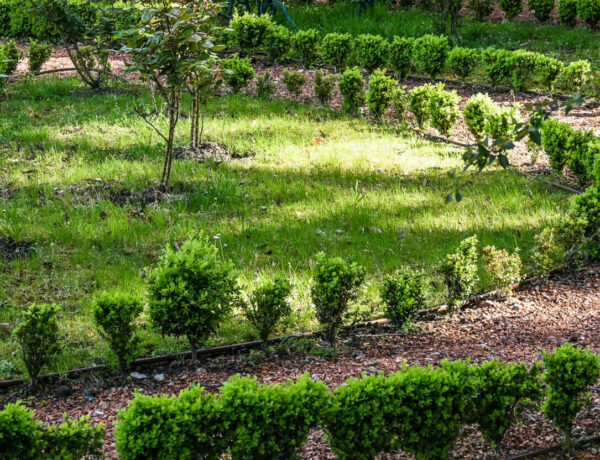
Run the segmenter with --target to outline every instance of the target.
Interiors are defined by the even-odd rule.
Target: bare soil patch
[[[12,260],[16,258],[23,257],[27,256],[34,248],[33,243],[29,241],[18,241],[10,236],[0,237],[0,259],[8,260]]]

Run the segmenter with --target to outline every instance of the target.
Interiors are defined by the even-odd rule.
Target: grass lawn
[[[154,263],[167,243],[180,242],[200,231],[213,238],[224,258],[233,260],[245,285],[252,286],[260,276],[283,272],[294,279],[294,315],[284,327],[289,332],[315,327],[309,300],[310,269],[316,252],[352,257],[367,268],[368,279],[360,309],[378,311],[377,290],[381,276],[405,264],[420,266],[435,276],[435,264],[464,238],[477,233],[482,244],[511,249],[518,247],[527,262],[535,233],[556,220],[567,204],[568,196],[541,183],[526,179],[514,171],[495,169],[458,176],[464,197],[463,202],[446,204],[445,197],[456,184],[449,172],[462,166],[461,152],[449,146],[430,142],[391,126],[371,124],[365,120],[347,118],[334,111],[284,100],[263,101],[241,95],[218,98],[206,106],[205,138],[227,147],[231,152],[252,156],[222,163],[176,160],[172,177],[174,199],[154,206],[133,202],[118,205],[112,197],[136,193],[158,182],[162,164],[162,141],[132,110],[136,102],[151,108],[150,96],[143,88],[115,88],[114,92],[89,93],[73,79],[50,79],[13,85],[0,106],[0,236],[33,242],[34,249],[27,258],[0,259],[0,322],[17,322],[21,310],[33,302],[55,302],[62,306],[61,319],[65,348],[57,364],[58,370],[104,360],[108,353],[91,325],[91,299],[104,290],[122,290],[144,296],[143,270]],[[162,353],[186,347],[184,341],[161,337],[142,323],[140,354]],[[249,339],[253,332],[237,317],[224,324],[214,343]],[[7,377],[12,363],[21,368],[14,343],[5,337],[0,344],[0,377]],[[432,276],[432,304],[443,300],[441,283]],[[185,144],[189,123],[184,119],[178,130],[178,143]],[[328,143],[315,147],[313,138],[324,133]],[[490,286],[482,272],[481,290]]]
[[[457,46],[480,48],[492,46],[509,49],[521,48],[546,54],[569,61],[579,59],[588,59],[594,62],[600,60],[599,35],[585,26],[569,29],[561,25],[543,25],[530,22],[506,22],[498,23],[480,22],[470,18],[462,18],[455,38]],[[295,5],[289,7],[289,13],[300,29],[315,28],[323,34],[331,32],[347,32],[357,35],[363,33],[379,34],[390,39],[395,35],[418,37],[428,33],[436,33],[433,23],[428,13],[420,9],[402,10],[398,9],[390,10],[385,2],[379,2],[372,8],[363,13],[362,18],[357,18],[357,2],[342,1],[333,3],[319,3],[308,5]]]

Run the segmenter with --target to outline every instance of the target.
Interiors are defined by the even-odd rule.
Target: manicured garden
[[[0,3],[0,34],[10,38],[0,43],[0,363],[0,388],[14,387],[1,398],[0,441],[20,438],[20,449],[6,458],[75,458],[102,453],[115,458],[219,458],[291,458],[295,456],[366,458],[401,451],[421,458],[480,457],[502,452],[523,453],[533,446],[515,436],[520,417],[531,417],[541,440],[533,445],[595,453],[597,409],[596,289],[575,309],[578,283],[593,279],[600,249],[600,158],[597,53],[592,1],[557,5],[558,25],[521,22],[484,23],[500,8],[508,18],[519,15],[517,2],[505,2],[474,18],[433,5],[395,8],[379,3],[356,16],[356,4],[288,5],[299,30],[257,14],[235,14],[226,29],[211,4],[90,4],[69,0],[48,0],[30,7],[28,23],[5,0]],[[485,333],[469,327],[489,315],[515,324],[493,350],[480,354],[473,344]],[[539,297],[523,308],[520,300],[543,289],[567,311],[557,325]],[[208,347],[251,341],[241,357],[207,359]],[[40,391],[76,417],[57,426],[58,414],[38,404]],[[417,359],[400,359],[412,339],[419,341]],[[528,8],[538,22],[549,22],[541,3]],[[132,395],[136,384],[166,396]],[[261,371],[272,366],[276,377],[273,386]],[[522,352],[509,352],[520,338],[528,340]],[[308,363],[293,372],[284,371],[293,361]],[[541,330],[529,334],[529,314]],[[199,378],[202,385],[174,394]],[[259,375],[259,382],[235,373]],[[272,337],[305,333],[279,341]],[[107,384],[119,394],[113,402]],[[365,367],[362,354],[374,357]]]

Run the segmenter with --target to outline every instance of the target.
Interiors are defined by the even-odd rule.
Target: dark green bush
[[[550,18],[553,8],[554,10],[555,0],[527,0],[529,9],[531,13],[535,16],[535,18],[541,22],[547,22]]]
[[[548,385],[548,397],[543,407],[546,414],[558,428],[563,431],[568,442],[570,441],[572,425],[577,414],[581,409],[589,394],[588,387],[596,383],[600,375],[600,359],[588,350],[577,349],[570,343],[566,343],[551,353],[543,352],[544,362],[546,369],[545,380]]]
[[[366,34],[361,34],[356,37],[354,43],[354,52],[357,62],[370,74],[375,70],[384,66],[388,59],[389,47],[389,43],[382,37],[378,35]]]
[[[315,73],[314,84],[314,92],[317,99],[322,105],[328,105],[332,100],[336,82],[336,76],[333,74],[325,75],[323,71],[320,70]]]
[[[600,20],[600,0],[577,0],[577,12],[579,16],[588,26],[593,28]]]
[[[461,302],[467,298],[472,292],[478,280],[477,272],[478,252],[477,246],[479,241],[475,235],[462,241],[455,252],[447,255],[440,265],[440,271],[444,278],[448,293],[448,306],[452,309],[459,307]]]
[[[270,73],[267,70],[264,74],[260,75],[257,79],[257,97],[265,99],[270,99],[273,95],[275,91],[276,87],[275,83],[272,81]]]
[[[50,364],[52,360],[58,353],[60,349],[58,321],[58,306],[54,305],[41,305],[33,304],[29,308],[23,315],[23,321],[14,331],[17,343],[20,345],[22,357],[31,380],[33,390],[36,391],[39,383],[39,375],[42,369]]]
[[[600,235],[597,234],[600,227],[600,192],[598,187],[594,185],[589,187],[581,194],[574,197],[568,213],[562,220],[559,227],[559,239],[564,240],[563,234],[582,235],[575,243],[582,246],[579,251],[586,257],[595,260],[600,259]],[[575,245],[572,243],[563,245],[568,250]]]
[[[425,307],[425,303],[426,285],[424,272],[410,269],[397,270],[393,275],[388,275],[384,280],[380,293],[385,309],[385,316],[398,328],[405,328],[410,325],[415,320],[417,313]]]
[[[223,433],[227,428],[224,424],[221,406],[215,395],[205,394],[202,387],[193,386],[181,392],[178,397],[164,395],[152,396],[136,393],[135,398],[128,403],[127,409],[119,412],[115,432],[116,449],[123,460],[162,459],[166,460],[185,459],[197,459],[218,460],[227,448]]]
[[[397,117],[399,121],[403,124],[405,123],[405,113],[409,108],[409,99],[408,95],[406,91],[406,87],[397,87],[393,95],[392,102]]]
[[[488,117],[485,124],[485,132],[490,138],[495,140],[510,141],[514,140],[516,135],[515,130],[517,124],[521,122],[521,118],[519,108],[521,106],[515,105],[510,107],[503,107],[497,106],[497,108],[488,114]]]
[[[498,110],[497,104],[486,94],[478,93],[470,98],[464,106],[463,117],[468,128],[471,133],[479,142],[486,134],[485,127],[490,114]]]
[[[344,73],[339,76],[338,86],[343,98],[342,106],[345,111],[351,114],[356,115],[365,102],[365,83],[360,72],[357,68],[352,69],[347,69]]]
[[[252,13],[246,13],[241,16],[235,14],[228,26],[232,29],[230,37],[233,41],[234,46],[246,53],[252,54],[261,49],[266,40],[267,32],[272,25],[270,17],[267,13],[261,16]]]
[[[568,27],[574,27],[577,23],[577,0],[558,0],[558,16],[560,23]]]
[[[42,423],[34,419],[34,411],[23,406],[19,400],[16,404],[7,404],[0,413],[0,446],[4,446],[3,451],[2,458],[6,460],[38,459],[42,458],[43,441],[42,436]]]
[[[474,395],[472,402],[473,422],[478,424],[484,438],[496,447],[500,444],[508,428],[515,422],[524,406],[529,403],[537,402],[542,398],[542,394],[540,382],[541,366],[537,364],[531,367],[524,363],[518,364],[505,364],[496,359],[476,366],[473,378]]]
[[[482,21],[490,15],[494,10],[494,0],[469,0],[468,5],[469,9],[474,13],[477,20]]]
[[[424,85],[415,87],[408,92],[409,105],[409,109],[413,114],[419,127],[424,129],[428,124],[430,119],[429,102],[432,93],[435,89],[435,86],[430,84],[426,84]]]
[[[437,36],[427,34],[415,40],[413,46],[413,63],[417,70],[428,75],[433,78],[440,74],[444,67],[448,53],[449,46],[447,37],[443,36]]]
[[[511,77],[512,67],[510,61],[511,60],[512,52],[506,50],[493,48],[488,48],[482,51],[482,60],[485,66],[486,73],[492,85],[496,86],[499,84],[504,83]]]
[[[540,54],[520,49],[517,50],[512,52],[508,63],[511,68],[511,75],[510,79],[511,85],[515,90],[520,91],[524,90],[531,83],[537,64]]]
[[[545,89],[549,91],[552,91],[560,73],[564,71],[565,66],[563,62],[551,57],[540,55],[537,60],[536,65],[536,71],[540,78],[540,82]]]
[[[547,281],[549,277],[551,270],[556,267],[563,257],[564,253],[559,245],[557,241],[557,229],[550,227],[546,227],[538,234],[534,236],[534,240],[535,244],[532,256],[532,264],[535,271],[542,281]]]
[[[13,74],[16,70],[19,62],[22,57],[23,53],[19,50],[14,40],[9,40],[4,46],[0,45],[0,73],[4,74],[9,75]]]
[[[106,294],[95,300],[93,308],[94,321],[101,333],[109,343],[111,349],[117,358],[119,369],[123,372],[134,357],[137,342],[135,321],[143,309],[143,303],[137,298],[131,295],[117,293],[115,294]]]
[[[412,55],[414,43],[414,38],[410,38],[395,36],[389,48],[389,60],[391,67],[399,78],[402,80],[406,78],[410,73],[412,68]]]
[[[558,172],[562,172],[567,161],[569,152],[568,149],[570,145],[573,132],[573,130],[569,124],[548,118],[543,124],[541,129],[542,137],[542,147],[549,158],[549,162],[552,169]]]
[[[290,382],[273,385],[257,383],[256,378],[235,376],[229,379],[220,390],[220,402],[223,412],[224,424],[227,428],[227,437],[230,451],[233,459],[287,459],[298,458],[299,451],[306,442],[309,430],[321,424],[330,404],[330,396],[325,383],[313,381],[309,375],[305,374],[296,383]]]
[[[498,4],[501,9],[504,13],[506,19],[511,20],[513,19],[521,13],[523,9],[523,4],[522,0],[499,0]]]
[[[479,60],[479,56],[476,50],[468,48],[456,47],[450,51],[448,58],[448,66],[454,75],[463,79],[464,79],[471,75],[477,67]]]
[[[384,71],[377,69],[371,74],[369,82],[369,89],[367,93],[366,98],[370,112],[376,119],[380,119],[385,113],[392,101],[394,92],[396,85],[396,80],[390,77],[386,76]]]
[[[244,311],[246,318],[252,326],[257,332],[261,340],[266,343],[281,320],[290,315],[291,311],[291,307],[288,300],[291,290],[290,282],[286,278],[279,277],[262,282],[250,296],[248,302],[244,303]]]
[[[460,99],[456,91],[446,91],[443,84],[441,82],[433,88],[429,97],[428,109],[432,126],[445,136],[449,136],[460,115],[459,105]]]
[[[238,289],[231,264],[222,260],[214,247],[203,236],[191,238],[184,243],[178,252],[168,247],[156,267],[151,270],[148,279],[148,300],[151,320],[154,326],[163,333],[187,337],[192,351],[192,359],[196,361],[196,351],[201,344],[202,346],[230,311],[237,299]]]
[[[307,78],[305,74],[300,72],[294,71],[290,71],[284,70],[282,74],[282,80],[284,83],[288,92],[295,98],[299,98],[302,93],[302,87],[307,83]]]
[[[595,151],[589,148],[590,143],[596,138],[591,131],[586,132],[577,130],[573,130],[569,139],[568,148],[569,155],[567,159],[567,164],[577,179],[578,183],[584,185],[590,182],[593,167]]]
[[[288,28],[282,25],[270,24],[266,31],[263,46],[268,55],[270,60],[274,62],[280,62],[286,58],[290,52],[292,40],[292,35]]]
[[[350,263],[340,258],[326,258],[325,253],[319,253],[316,258],[316,262],[313,273],[313,283],[311,289],[311,297],[316,311],[316,315],[324,331],[324,338],[333,346],[337,346],[338,336],[340,330],[343,325],[344,318],[350,303],[358,297],[358,291],[364,280],[365,276],[365,269],[355,263]]]
[[[320,43],[321,39],[318,31],[314,29],[307,29],[305,30],[301,30],[292,35],[292,44],[296,53],[301,60],[305,69],[309,69],[314,63],[319,56]]]
[[[571,63],[562,69],[562,70],[558,77],[557,86],[565,92],[572,94],[581,91],[590,79],[592,72],[591,63],[587,60],[578,60]]]
[[[330,33],[325,35],[321,44],[321,50],[325,63],[335,66],[336,70],[339,72],[344,70],[353,51],[354,43],[352,35],[348,33]]]
[[[254,71],[249,58],[241,58],[237,55],[231,58],[221,61],[222,68],[224,69],[224,79],[231,88],[234,93],[238,92],[254,78]]]
[[[104,436],[103,425],[91,425],[89,422],[91,416],[83,416],[77,419],[69,418],[65,416],[64,422],[59,425],[47,425],[43,434],[44,442],[44,458],[52,460],[77,460],[101,455]]]
[[[30,40],[29,45],[29,49],[28,53],[29,57],[29,71],[31,74],[35,74],[40,71],[45,62],[47,62],[50,57],[52,49],[51,45],[47,44],[38,44],[35,40]]]

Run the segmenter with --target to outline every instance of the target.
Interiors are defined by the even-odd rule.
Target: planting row
[[[505,364],[497,359],[475,366],[468,361],[444,361],[437,367],[406,367],[389,375],[367,375],[351,379],[331,393],[323,382],[315,381],[307,374],[293,382],[271,385],[258,383],[255,378],[234,376],[225,383],[217,395],[206,393],[202,387],[192,386],[175,396],[150,396],[138,394],[119,415],[115,432],[116,448],[122,459],[195,458],[218,459],[228,452],[233,459],[297,458],[311,428],[322,427],[334,453],[341,459],[372,459],[381,453],[403,451],[416,454],[417,458],[446,458],[466,425],[475,425],[494,449],[500,447],[505,434],[518,419],[523,409],[541,405],[545,414],[564,434],[568,446],[574,420],[588,398],[588,387],[597,381],[600,371],[600,359],[590,352],[566,344],[549,354],[544,353],[544,361],[531,366],[524,364]],[[67,421],[61,426],[45,426],[33,420],[34,413],[17,403],[0,412],[0,442],[12,448],[8,458],[50,458],[73,459],[96,453],[102,438],[102,426],[91,427],[85,419]]]
[[[222,321],[233,312],[239,312],[265,343],[271,337],[291,311],[289,300],[292,285],[287,278],[264,279],[253,292],[244,293],[240,287],[232,264],[221,259],[215,246],[202,237],[194,237],[182,244],[179,250],[167,249],[156,266],[150,270],[147,279],[147,296],[146,300],[120,293],[107,293],[94,300],[94,319],[98,332],[106,339],[120,370],[124,371],[136,354],[138,319],[142,313],[152,327],[163,334],[185,337],[188,341],[195,361],[197,349],[206,345],[210,335],[217,332]],[[385,315],[397,328],[408,329],[427,304],[429,280],[440,274],[447,289],[447,304],[451,311],[456,309],[476,291],[480,253],[477,237],[473,236],[466,239],[430,273],[405,267],[385,277],[380,288],[380,297]],[[600,226],[600,190],[592,185],[583,193],[574,197],[568,213],[563,217],[555,228],[547,228],[535,237],[536,245],[530,258],[532,271],[545,280],[553,267],[565,260],[572,264],[580,264],[587,259],[600,259],[600,241],[597,230]],[[333,347],[337,346],[339,334],[355,301],[359,296],[365,277],[365,268],[341,258],[328,258],[321,252],[316,257],[311,288],[311,297],[315,316],[323,330],[323,336]],[[58,319],[59,307],[55,305],[32,305],[24,314],[20,324],[13,332],[34,389],[38,387],[40,372],[52,364],[62,345]],[[514,284],[522,278],[522,263],[518,250],[512,253],[492,246],[483,248],[482,261],[494,288],[504,295],[510,294]]]
[[[576,61],[567,65],[560,60],[538,53],[522,50],[511,51],[502,49],[490,48],[480,51],[476,49],[452,47],[446,36],[425,35],[419,38],[395,37],[391,43],[379,35],[364,34],[354,37],[347,33],[331,33],[322,37],[317,30],[311,29],[292,33],[284,26],[273,24],[268,16],[246,15],[234,17],[224,38],[230,46],[250,55],[264,49],[273,62],[281,62],[290,57],[300,58],[305,68],[310,68],[317,62],[333,65],[340,71],[349,66],[358,65],[370,73],[377,69],[390,68],[401,80],[414,73],[429,75],[432,79],[443,73],[448,72],[464,80],[483,71],[492,85],[506,84],[519,91],[536,85],[548,91],[557,89],[570,94],[584,89],[591,76],[591,65],[589,61]]]

